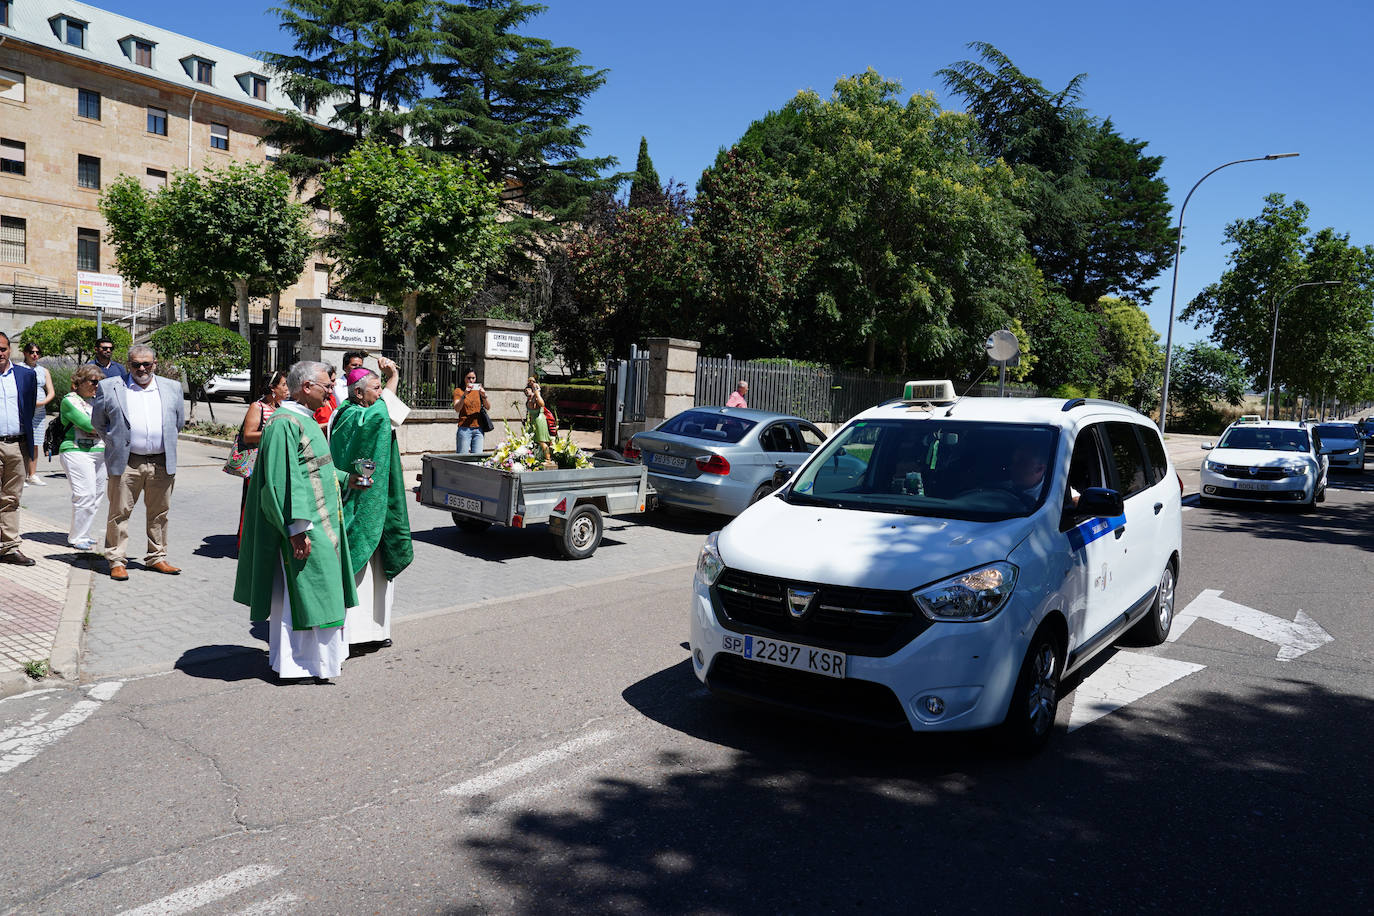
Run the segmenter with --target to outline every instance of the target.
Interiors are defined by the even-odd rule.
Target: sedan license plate
[[[844,678],[847,658],[843,653],[808,647],[755,636],[724,634],[722,642],[722,650],[750,660],[786,668],[814,673],[835,678]]]
[[[1265,490],[1269,489],[1271,485],[1265,482],[1257,481],[1237,481],[1235,485],[1236,489],[1243,490]]]
[[[666,467],[680,470],[686,468],[687,464],[687,458],[685,457],[656,454],[651,455],[651,464],[660,467]]]
[[[455,494],[445,494],[445,503],[448,507],[478,513],[482,512],[482,504],[480,500],[473,499]]]

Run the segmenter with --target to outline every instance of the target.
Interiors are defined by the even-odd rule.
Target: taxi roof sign
[[[905,383],[903,397],[903,401],[926,402],[952,402],[956,400],[953,383],[949,380],[913,380]]]

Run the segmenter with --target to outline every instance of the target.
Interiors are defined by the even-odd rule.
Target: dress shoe
[[[152,571],[169,575],[179,575],[181,571],[180,569],[171,565],[164,561],[159,561],[146,567],[146,568]]]
[[[22,566],[31,566],[35,565],[36,561],[26,556],[18,550],[15,550],[0,556],[0,563]]]
[[[112,565],[109,574],[111,579],[118,581],[125,581],[128,579],[127,568],[123,565]]]

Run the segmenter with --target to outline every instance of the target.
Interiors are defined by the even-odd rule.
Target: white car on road
[[[1314,430],[1317,439],[1328,454],[1329,467],[1349,469],[1363,472],[1366,452],[1365,439],[1354,422],[1332,422],[1319,424]]]
[[[1266,421],[1231,424],[1215,445],[1207,441],[1200,446],[1209,453],[1201,466],[1199,499],[1203,507],[1224,501],[1237,503],[1273,502],[1297,504],[1309,509],[1325,499],[1329,461],[1320,439],[1309,426],[1300,421]]]
[[[826,441],[778,491],[754,504],[706,542],[699,558],[691,602],[691,648],[695,673],[713,693],[742,701],[924,732],[1001,727],[1016,746],[1038,749],[1052,732],[1062,679],[1132,629],[1144,643],[1159,644],[1169,632],[1181,555],[1181,485],[1154,424],[1133,409],[1105,401],[954,398],[950,383],[909,383],[906,398],[864,411]]]

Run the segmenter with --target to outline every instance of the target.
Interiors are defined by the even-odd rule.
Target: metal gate
[[[629,359],[609,360],[606,365],[606,378],[603,432],[603,448],[616,448],[619,442],[619,428],[622,423],[644,422],[647,416],[649,369],[649,353],[632,344]]]
[[[271,373],[279,370],[284,372],[300,358],[300,327],[279,324],[277,334],[269,334],[266,324],[250,325],[250,382],[255,396],[260,395],[259,386],[265,385]]]

